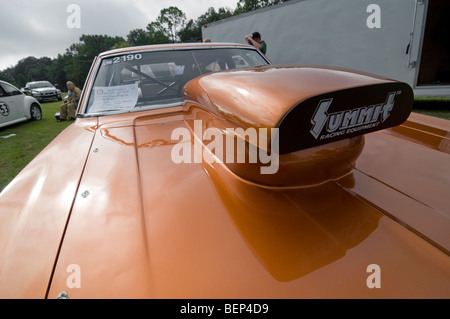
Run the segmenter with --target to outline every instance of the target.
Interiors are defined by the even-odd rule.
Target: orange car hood
[[[311,187],[275,188],[258,186],[234,175],[222,164],[174,163],[170,158],[175,141],[170,138],[173,130],[185,125],[182,114],[149,120],[138,120],[133,127],[105,123],[95,136],[93,148],[98,150],[88,160],[73,209],[49,294],[53,299],[62,291],[67,291],[71,298],[331,298],[449,297],[449,212],[447,194],[450,172],[448,154],[424,144],[428,138],[419,139],[420,145],[399,139],[397,130],[368,134],[362,153],[352,172],[344,177]],[[366,282],[370,274],[367,269],[372,264],[380,265],[382,288],[369,290]],[[72,265],[80,266],[80,288],[68,288]],[[448,138],[440,137],[442,146],[448,143]]]
[[[0,261],[0,297],[56,298],[63,290],[72,298],[397,298],[450,297],[449,220],[448,190],[450,183],[449,139],[450,125],[448,121],[412,114],[404,124],[366,135],[348,173],[309,185],[280,187],[260,184],[237,175],[226,165],[219,163],[175,163],[172,158],[174,148],[180,141],[172,136],[175,129],[185,128],[192,133],[192,119],[198,106],[191,101],[185,107],[102,117],[95,127],[93,119],[79,119],[41,154],[0,196],[0,204],[12,213],[1,215],[0,244],[3,252]],[[381,268],[381,288],[369,288],[372,264]],[[60,172],[51,170],[58,163],[69,163],[69,185]],[[66,146],[53,158],[60,141]],[[29,200],[18,202],[29,193]],[[222,117],[218,112],[212,118]]]

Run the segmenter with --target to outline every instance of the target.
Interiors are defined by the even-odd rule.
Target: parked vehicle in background
[[[41,120],[42,116],[42,108],[39,102],[33,97],[26,95],[16,87],[9,83],[4,81],[0,81],[0,127],[11,125],[20,122],[28,120]]]
[[[62,100],[61,91],[49,82],[47,81],[36,81],[32,82],[28,82],[22,90],[22,92],[35,98],[40,102],[44,102],[52,100]]]

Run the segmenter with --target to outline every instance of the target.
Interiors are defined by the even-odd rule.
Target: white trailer
[[[203,26],[202,31],[203,39],[209,38],[214,42],[230,42],[245,43],[244,36],[255,31],[260,32],[268,47],[266,55],[275,64],[327,65],[353,69],[380,75],[408,83],[413,89],[416,96],[450,96],[450,0],[292,0],[286,2],[222,20]]]

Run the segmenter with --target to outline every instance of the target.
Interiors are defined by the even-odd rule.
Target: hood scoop
[[[184,86],[183,95],[188,110],[187,123],[206,149],[211,151],[219,163],[225,164],[232,172],[249,181],[269,186],[302,186],[314,184],[341,177],[350,172],[363,148],[365,134],[402,124],[408,118],[413,106],[413,91],[407,84],[372,75],[334,68],[291,66],[269,66],[213,73],[202,76],[191,81]],[[214,129],[223,134],[223,141],[233,140],[235,145],[207,143],[202,133]],[[245,142],[245,157],[238,158],[239,148]],[[200,123],[203,130],[193,128]]]

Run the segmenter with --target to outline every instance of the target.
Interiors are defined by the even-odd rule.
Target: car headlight
[[[41,95],[40,92],[37,91],[33,91],[32,89],[31,94],[34,96],[40,96]]]

